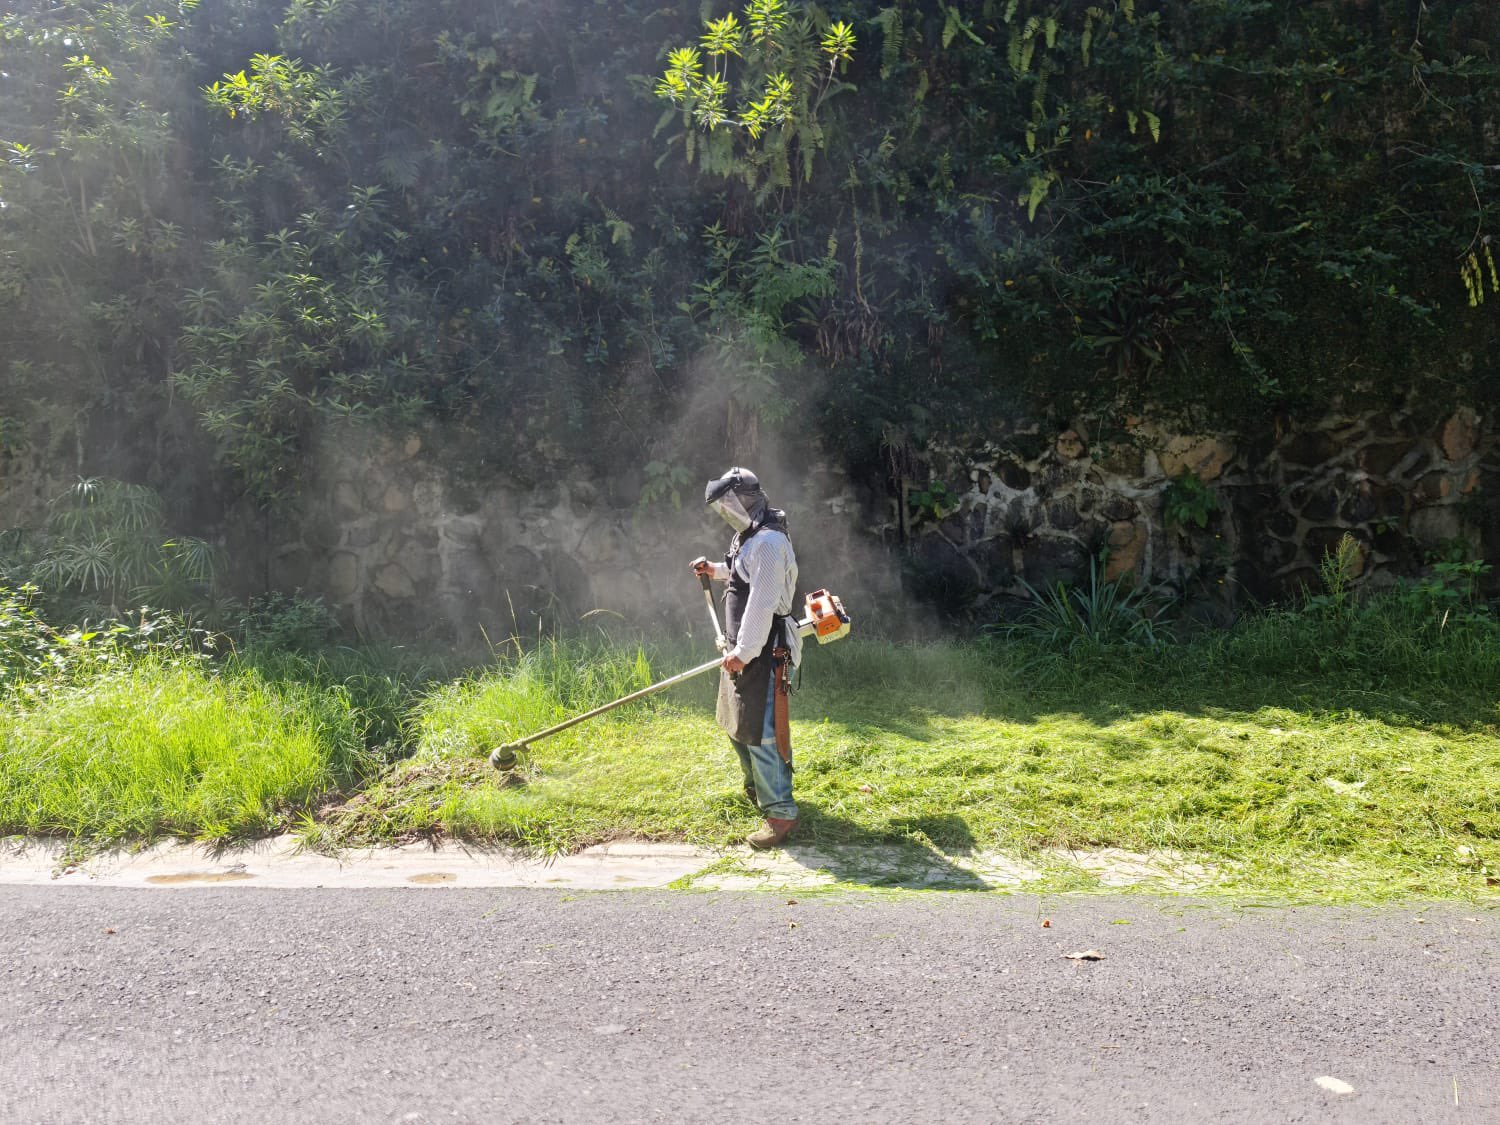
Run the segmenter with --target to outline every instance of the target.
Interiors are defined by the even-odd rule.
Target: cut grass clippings
[[[71,836],[98,839],[150,839],[167,834],[215,841],[285,829],[291,813],[307,808],[353,775],[362,749],[353,714],[339,694],[293,686],[270,686],[251,673],[218,676],[200,666],[146,659],[76,683],[60,682],[30,702],[9,701],[0,711],[0,832]]]
[[[994,851],[1047,858],[1067,849],[1113,848],[1183,857],[1217,872],[1221,890],[1353,902],[1403,896],[1494,897],[1500,854],[1500,728],[1494,697],[1418,684],[1423,703],[1388,685],[1349,687],[1333,672],[1315,681],[1235,673],[1243,652],[1222,667],[1204,666],[1205,654],[1116,652],[1065,660],[1017,647],[942,644],[910,647],[857,639],[807,653],[807,687],[793,703],[801,842],[831,844],[907,841],[959,858]],[[327,826],[334,838],[352,842],[437,833],[561,852],[612,838],[681,839],[711,845],[735,843],[758,819],[740,796],[736,760],[712,720],[712,677],[535,744],[517,778],[506,780],[483,764],[488,749],[630,690],[653,676],[645,654],[555,648],[434,693],[417,708],[417,753],[373,783]],[[660,675],[693,661],[658,657]]]

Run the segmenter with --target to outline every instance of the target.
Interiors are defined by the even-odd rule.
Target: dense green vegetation
[[[1248,616],[1230,629],[1174,640],[1170,622],[1132,633],[1102,620],[1076,620],[1070,634],[1045,616],[980,642],[903,645],[859,637],[810,652],[793,728],[804,844],[896,843],[964,859],[997,852],[1046,870],[1049,887],[1097,887],[1069,856],[1111,847],[1151,855],[1196,883],[1226,891],[1347,901],[1403,896],[1488,898],[1500,884],[1500,707],[1500,624],[1474,594],[1474,564],[1364,601],[1340,585],[1330,560],[1328,590],[1296,607]],[[713,722],[711,676],[535,744],[514,775],[496,774],[486,752],[697,661],[684,647],[573,639],[505,649],[468,672],[394,652],[300,654],[284,647],[310,612],[293,602],[262,616],[257,639],[209,639],[162,617],[90,634],[52,629],[36,618],[25,596],[8,592],[0,609],[0,832],[43,832],[90,840],[175,834],[216,839],[293,828],[312,846],[333,847],[447,836],[558,852],[621,836],[731,845],[757,822],[739,792],[738,767]],[[1141,612],[1125,600],[1077,599],[1075,618]]]
[[[149,838],[172,834],[214,840],[287,829],[290,810],[305,808],[353,776],[359,745],[356,721],[338,696],[311,688],[272,688],[247,675],[221,679],[192,666],[167,666],[147,661],[74,685],[63,686],[21,706],[0,711],[0,823],[6,831],[112,838]]]
[[[475,466],[539,475],[560,464],[652,466],[606,475],[620,502],[671,498],[695,452],[766,426],[821,443],[874,478],[907,472],[928,439],[992,431],[1018,409],[1065,420],[1078,410],[1184,412],[1242,428],[1340,401],[1385,401],[1432,389],[1437,404],[1500,395],[1493,156],[1500,122],[1500,9],[1482,0],[1098,0],[872,0],[789,7],[775,43],[709,59],[727,70],[719,128],[697,99],[659,96],[674,50],[700,41],[702,15],[752,24],[758,6],[642,3],[635,0],[287,0],[59,2],[0,11],[0,446],[30,443],[76,454],[79,472],[160,483],[173,504],[219,505],[236,492],[269,504],[292,496],[300,452],[329,416],[445,420]],[[769,104],[759,96],[774,67],[796,82]],[[218,485],[182,471],[214,460]]]

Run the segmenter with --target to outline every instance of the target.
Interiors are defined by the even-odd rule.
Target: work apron
[[[747,663],[738,676],[732,678],[726,670],[721,672],[715,719],[731,738],[746,745],[760,745],[764,740],[767,697],[774,671],[773,650],[784,646],[783,633],[788,617],[776,614],[765,644],[759,654]],[[729,577],[724,604],[725,636],[730,648],[735,645],[741,621],[749,598],[750,583],[739,575],[734,564],[742,541],[728,557]],[[782,747],[783,758],[790,748]]]

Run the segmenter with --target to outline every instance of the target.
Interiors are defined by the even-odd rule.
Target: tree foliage
[[[698,167],[707,174],[740,176],[751,188],[762,182],[761,200],[772,190],[791,186],[794,162],[800,165],[803,180],[812,180],[815,154],[826,142],[819,113],[828,97],[852,88],[836,79],[854,57],[857,37],[850,23],[830,20],[819,8],[804,13],[784,0],[749,0],[743,25],[732,9],[719,19],[705,19],[701,48],[689,46],[672,49],[654,93],[680,110],[683,131],[672,139],[683,144],[689,164],[697,154]],[[741,64],[737,95],[732,102],[731,60]],[[673,118],[670,110],[658,121],[658,132]]]
[[[1440,404],[1500,394],[1500,339],[1493,254],[1500,133],[1500,8],[1478,0],[1191,0],[986,0],[662,5],[635,0],[429,0],[57,1],[0,14],[0,436],[69,452],[80,473],[176,481],[209,450],[224,469],[211,486],[273,505],[296,497],[299,467],[324,426],[349,415],[401,427],[439,419],[473,464],[537,475],[562,466],[676,465],[774,427],[879,477],[929,440],[991,434],[1018,412],[1054,417],[1152,412],[1245,429],[1281,414],[1414,396]],[[611,487],[640,494],[642,473],[610,471]]]

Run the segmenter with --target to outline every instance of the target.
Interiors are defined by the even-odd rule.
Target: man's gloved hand
[[[696,577],[712,576],[712,565],[706,557],[700,556],[689,565]]]

